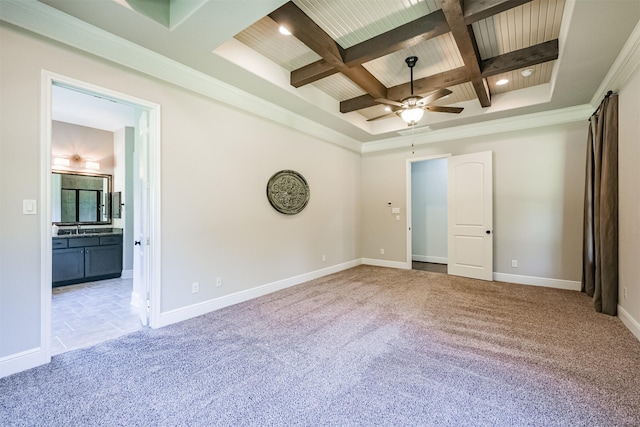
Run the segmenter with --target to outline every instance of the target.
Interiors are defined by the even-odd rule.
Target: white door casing
[[[492,151],[449,157],[448,162],[448,192],[447,196],[448,222],[448,274],[491,281],[493,277],[493,251],[492,182]]]
[[[134,216],[134,259],[133,294],[138,296],[139,314],[141,322],[146,327],[149,323],[150,293],[149,281],[150,271],[149,230],[149,202],[150,198],[148,150],[149,146],[149,133],[148,112],[144,110],[136,110],[136,128],[134,158],[134,203],[135,207]]]

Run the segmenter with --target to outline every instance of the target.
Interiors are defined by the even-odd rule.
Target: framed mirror
[[[52,172],[52,222],[59,225],[92,224],[112,224],[111,208],[112,175],[90,174],[75,172],[57,172]]]

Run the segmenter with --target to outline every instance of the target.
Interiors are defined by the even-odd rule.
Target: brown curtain
[[[593,298],[595,311],[617,316],[618,290],[618,96],[609,92],[590,120],[588,139],[584,210],[583,262],[582,291]]]

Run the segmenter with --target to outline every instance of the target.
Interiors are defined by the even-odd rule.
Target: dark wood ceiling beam
[[[367,62],[431,39],[449,32],[449,26],[442,11],[438,10],[429,14],[346,49],[344,53],[344,62],[348,66],[360,65]]]
[[[464,19],[466,24],[469,25],[473,23],[521,5],[533,1],[531,0],[464,0]]]
[[[465,23],[462,6],[462,0],[442,0],[442,10],[448,23],[455,41],[464,63],[470,80],[473,86],[479,101],[483,108],[491,105],[490,96],[487,83],[483,79],[481,75],[480,62],[480,58],[474,34],[471,26]]]
[[[320,27],[292,2],[288,2],[269,15],[275,22],[286,27],[293,35],[324,59],[330,65],[346,76],[373,97],[386,98],[386,87],[362,66],[349,67],[344,64],[343,57],[343,49]]]
[[[290,81],[291,85],[297,88],[314,82],[339,72],[338,70],[332,66],[325,60],[322,59],[292,71],[290,74]]]
[[[504,54],[481,61],[482,76],[486,77],[535,65],[557,59],[559,55],[559,47],[558,38],[550,41]]]
[[[346,49],[343,52],[344,64],[349,67],[353,67],[425,41],[449,32],[449,27],[441,10],[434,12]],[[336,73],[338,70],[325,60],[322,59],[313,63],[295,70],[291,72],[291,84],[295,87],[300,87]]]

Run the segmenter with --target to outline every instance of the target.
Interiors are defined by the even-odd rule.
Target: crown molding
[[[483,135],[487,135],[547,126],[585,120],[593,113],[593,107],[587,104],[577,106],[507,118],[499,119],[439,130],[435,130],[428,133],[412,136],[411,135],[373,142],[364,144],[362,152],[367,153],[420,145]]]
[[[607,90],[618,90],[628,79],[640,63],[640,22],[636,27],[590,103],[568,108],[488,121],[428,132],[420,135],[407,135],[363,143],[334,130],[237,88],[208,75],[75,18],[35,0],[2,0],[0,19],[43,36],[162,80],[263,118],[267,119],[357,153],[366,153],[481,135],[485,135],[583,120],[589,117]]]
[[[0,11],[0,19],[14,25],[59,42],[189,90],[255,115],[270,120],[354,152],[361,153],[361,143],[336,131],[246,92],[187,66],[73,17],[35,0],[2,0]]]
[[[640,22],[638,22],[630,36],[620,52],[606,76],[591,100],[590,104],[594,109],[598,106],[605,95],[610,90],[617,92],[621,89],[632,75],[635,70],[640,66]]]

